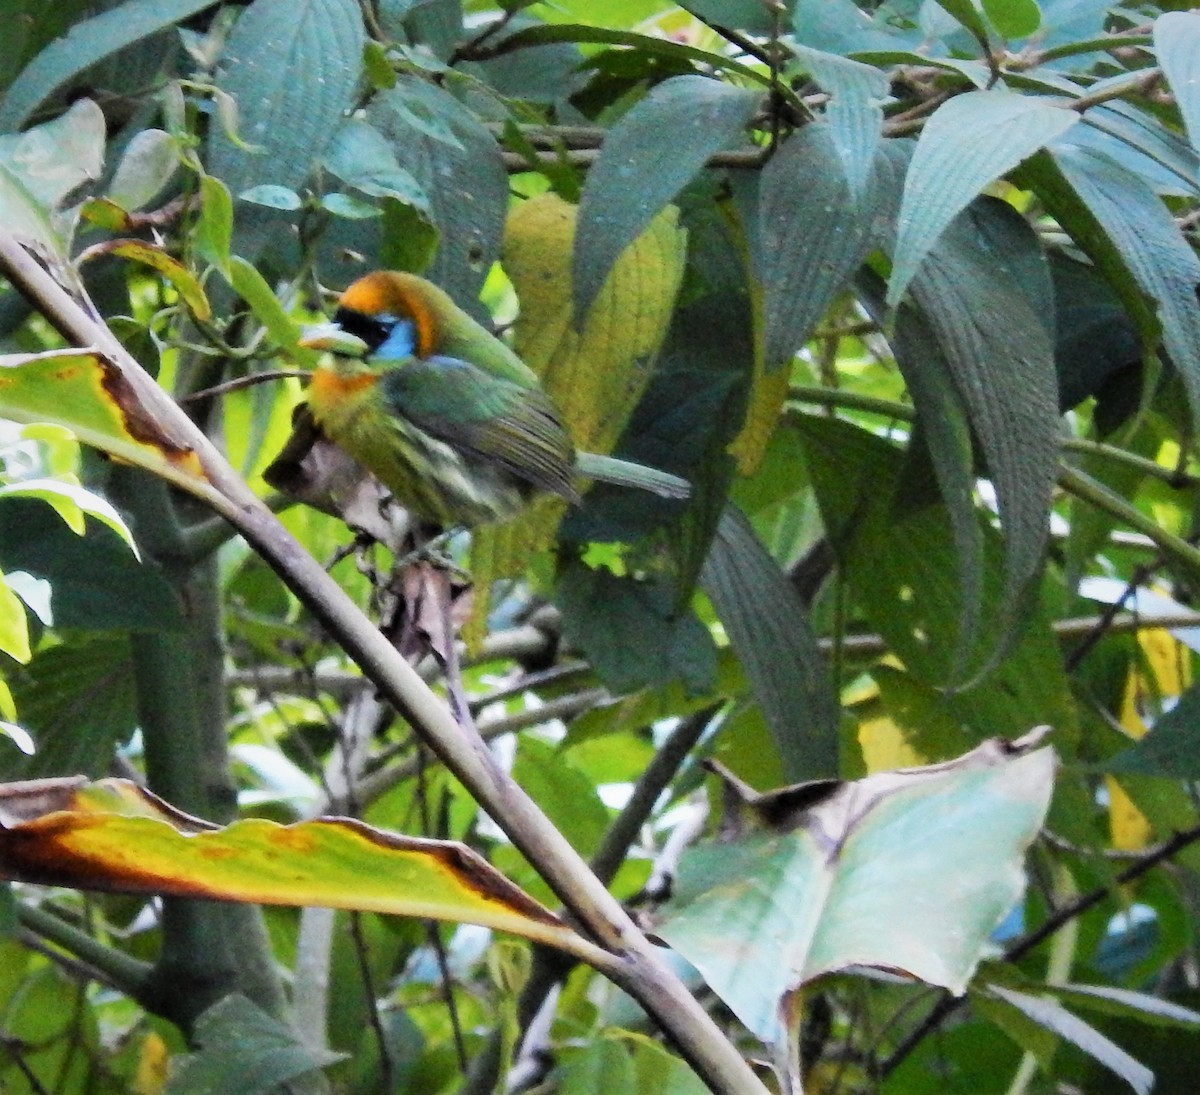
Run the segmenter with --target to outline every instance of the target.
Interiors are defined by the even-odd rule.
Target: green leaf
[[[85,531],[84,515],[100,520],[122,538],[136,558],[141,558],[131,532],[118,512],[106,499],[76,483],[54,479],[28,479],[0,486],[0,499],[21,497],[41,499],[51,506],[74,533],[81,536]]]
[[[972,0],[936,0],[937,4],[957,21],[962,27],[966,28],[979,43],[986,43],[989,38],[988,30],[979,9]]]
[[[1104,763],[1104,768],[1110,771],[1141,774],[1176,779],[1200,779],[1200,685],[1194,685],[1186,690],[1173,707],[1157,719],[1151,731],[1135,744]]]
[[[342,1059],[344,1055],[310,1047],[299,1041],[295,1031],[242,996],[231,994],[210,1007],[197,1019],[194,1037],[200,1049],[179,1060],[165,1091],[167,1095],[207,1095],[219,1091],[237,1091],[243,1095],[267,1095],[291,1081]]]
[[[237,196],[239,200],[269,208],[287,211],[293,211],[301,208],[302,200],[295,190],[275,184],[259,184],[240,192]]]
[[[155,569],[137,562],[120,536],[108,527],[91,525],[82,536],[72,532],[44,502],[31,498],[7,498],[0,501],[5,520],[0,525],[0,564],[6,571],[22,570],[51,582],[53,618],[57,627],[108,630],[131,628],[154,630],[179,628],[183,620],[172,589]]]
[[[175,175],[180,163],[180,150],[178,141],[168,133],[157,129],[147,129],[137,132],[127,146],[107,191],[106,197],[126,211],[140,210],[159,195]]]
[[[1200,312],[1196,305],[1195,288],[1200,282],[1200,260],[1184,239],[1166,207],[1142,179],[1125,170],[1103,154],[1062,142],[1052,149],[1053,161],[1117,253],[1139,288],[1157,304],[1164,345],[1183,381],[1193,415],[1200,413]]]
[[[1175,97],[1193,148],[1200,152],[1200,16],[1193,11],[1171,11],[1160,15],[1154,22],[1153,37],[1158,62]]]
[[[498,255],[508,200],[508,178],[498,144],[479,118],[443,89],[411,76],[400,76],[395,88],[379,95],[367,109],[367,120],[389,140],[396,162],[413,177],[428,200],[429,215],[438,234],[437,250],[425,275],[445,289],[462,306],[476,311],[478,318],[485,318],[477,301],[484,278]],[[436,117],[455,137],[460,147],[411,127],[405,119],[418,112],[423,118]],[[420,250],[429,244],[427,235]]]
[[[233,208],[231,195],[224,183],[210,175],[201,175],[200,180],[201,209],[192,237],[198,252],[203,258],[228,276],[233,226]]]
[[[997,89],[971,92],[952,98],[933,114],[922,131],[904,184],[888,299],[889,306],[895,307],[944,229],[986,187],[1079,121],[1079,114],[1037,98]]]
[[[51,777],[68,771],[100,778],[111,770],[114,748],[129,739],[138,725],[133,667],[128,635],[120,632],[77,632],[55,645],[41,650],[12,684],[23,723],[37,742],[37,753],[17,765],[10,765],[4,773],[5,779]]]
[[[555,826],[586,859],[599,847],[609,823],[609,812],[601,800],[591,779],[551,745],[528,736],[522,736],[512,771],[513,777],[533,798]]]
[[[25,605],[9,586],[0,569],[0,651],[20,663],[27,663],[32,656]]]
[[[848,423],[813,415],[796,416],[791,421],[805,443],[808,467],[828,536],[858,608],[910,673],[927,684],[944,685],[958,657],[961,591],[955,578],[955,546],[949,519],[942,507],[930,504],[927,493],[912,500],[900,492],[904,482],[902,453],[892,444]],[[1021,641],[987,679],[968,690],[954,693],[953,713],[977,738],[997,733],[1019,734],[1041,721],[1069,731],[1075,724],[1075,713],[1060,651],[1044,610],[1034,609]],[[986,650],[996,642],[996,631],[1011,608],[1004,599],[1001,550],[996,530],[984,522],[983,600],[977,646]]]
[[[1091,147],[1116,159],[1135,174],[1141,175],[1157,192],[1196,196],[1200,180],[1200,156],[1183,138],[1152,115],[1131,104],[1116,100],[1089,109],[1083,116],[1083,125],[1072,130],[1070,143]]]
[[[430,209],[429,197],[409,171],[400,166],[389,142],[379,130],[364,120],[352,118],[345,121],[336,133],[324,158],[325,167],[345,183],[369,196],[394,198],[427,213]],[[462,143],[455,141],[452,147],[462,149]]]
[[[683,856],[673,896],[655,932],[699,969],[709,985],[753,1033],[777,1045],[783,1033],[780,1016],[784,998],[814,978],[855,965],[879,966],[962,993],[985,949],[990,935],[1024,889],[1023,853],[1039,830],[1050,802],[1055,764],[1053,750],[1012,747],[993,740],[950,763],[877,775],[833,786],[803,784],[759,797],[727,784],[726,799],[738,798],[733,826],[722,842],[697,847]]]
[[[732,505],[725,509],[700,579],[751,682],[753,692],[765,715],[787,780],[828,778],[837,774],[839,709],[824,658],[806,618],[805,609],[788,578],[759,541],[747,519]]]
[[[715,647],[707,629],[688,607],[678,608],[675,591],[663,580],[619,578],[606,569],[592,569],[578,561],[571,561],[559,575],[554,599],[563,612],[565,634],[587,654],[602,679],[615,692],[622,693],[681,679],[691,693],[704,693],[712,687],[717,668]],[[618,644],[611,641],[614,634],[624,637]]]
[[[953,531],[960,600],[957,641],[951,647],[960,653],[950,668],[949,681],[958,682],[970,664],[973,640],[977,636],[983,591],[983,533],[974,508],[975,476],[973,443],[965,407],[954,385],[944,381],[953,372],[929,322],[919,311],[902,302],[897,313],[893,341],[894,355],[917,413],[914,440],[917,458],[910,447],[908,475],[918,477],[927,466],[920,457],[927,454]],[[876,275],[865,272],[859,277],[860,299],[878,323],[884,318],[885,284]]]
[[[1200,1028],[1200,1013],[1158,996],[1107,985],[1089,985],[1072,983],[1064,985],[1055,985],[1050,988],[1055,997],[1079,1007],[1088,1008],[1104,1014],[1129,1017],[1152,1025],[1194,1031]]]
[[[881,104],[889,92],[887,76],[877,68],[854,60],[802,46],[793,48],[797,60],[831,98],[821,116],[830,127],[834,143],[843,162],[844,172],[852,194],[860,199],[871,175],[875,153],[882,133],[883,112]]]
[[[983,11],[991,25],[1004,38],[1009,40],[1025,38],[1035,33],[1039,28],[1042,18],[1041,10],[1036,0],[982,0]]]
[[[42,102],[100,60],[131,44],[184,20],[213,5],[215,0],[127,0],[95,16],[75,24],[65,36],[52,42],[30,62],[9,88],[0,106],[0,131],[16,130],[25,122]]]
[[[1138,1095],[1149,1095],[1154,1083],[1154,1074],[1098,1031],[1051,999],[1019,992],[992,984],[987,991],[1015,1008],[1035,1022],[1075,1045],[1127,1082]]]
[[[344,110],[351,104],[358,82],[365,36],[360,9],[353,0],[254,0],[242,13],[230,34],[217,79],[218,88],[235,99],[238,111],[237,137],[244,145],[240,147],[216,124],[210,128],[207,168],[237,194],[264,183],[296,190],[303,186],[315,161],[319,159],[339,126]]]
[[[873,224],[880,193],[874,186],[856,198],[848,181],[833,132],[827,124],[814,121],[785,141],[763,170],[760,185],[758,260],[763,286],[765,356],[768,367],[784,365],[801,348],[838,293],[842,291],[871,248]]]
[[[1019,599],[1039,570],[1047,540],[1050,505],[1058,463],[1058,408],[1053,335],[1044,303],[1053,298],[1048,266],[1034,230],[1010,206],[993,198],[976,203],[949,226],[912,284],[913,296],[939,342],[953,382],[984,455],[995,490],[1006,545],[1004,601],[1017,610]],[[1017,622],[1015,610],[1006,622],[1011,628]],[[997,650],[1001,651],[1008,637],[1002,632]]]
[[[710,156],[731,144],[741,135],[761,102],[761,93],[700,76],[685,75],[660,83],[615,124],[607,135],[596,163],[591,167],[581,198],[572,273],[575,323],[580,326],[618,256],[643,232],[652,220],[704,166]],[[664,139],[669,139],[670,155],[664,156]]]

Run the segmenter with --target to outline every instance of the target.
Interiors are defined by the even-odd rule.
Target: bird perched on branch
[[[536,376],[507,345],[461,310],[443,290],[417,275],[383,271],[365,275],[344,291],[331,322],[309,329],[300,345],[328,352],[313,374],[307,396],[308,411],[320,432],[369,470],[417,516],[444,526],[471,526],[514,516],[537,490],[579,502],[578,475],[679,498],[688,496],[688,483],[668,473],[598,454],[577,453],[556,409]]]

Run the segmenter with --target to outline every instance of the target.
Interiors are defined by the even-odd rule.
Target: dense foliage
[[[731,0],[484,3],[458,0],[0,1],[0,687],[0,997],[0,1091],[13,1092],[594,1092],[791,1091],[1189,1091],[1200,1044],[1197,977],[1200,697],[1192,682],[1200,572],[1193,423],[1200,414],[1200,13],[1096,0]],[[685,476],[686,502],[597,484],[578,508],[542,499],[518,520],[448,537],[452,568],[413,554],[403,508],[320,438],[298,447],[292,416],[317,355],[297,340],[354,278],[379,267],[419,271],[504,335],[541,378],[581,446]]]

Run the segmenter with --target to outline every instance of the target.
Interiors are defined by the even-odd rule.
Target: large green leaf
[[[1015,604],[1041,567],[1058,459],[1058,404],[1052,319],[1044,304],[1053,297],[1048,265],[1034,231],[1008,204],[990,199],[976,203],[947,228],[912,284],[913,296],[937,339],[994,484],[1006,547],[1005,601]]]
[[[761,91],[737,87],[709,78],[685,74],[658,85],[612,127],[589,174],[581,196],[572,274],[576,327],[582,323],[618,256],[643,232],[653,219],[703,167],[710,156],[738,139],[761,103]],[[664,141],[669,141],[669,155],[664,155]]]
[[[255,0],[242,13],[230,35],[218,75],[218,87],[234,99],[238,107],[236,141],[218,123],[211,126],[207,162],[210,172],[222,180],[235,196],[261,183],[299,189],[331,140],[357,88],[365,39],[360,8],[351,0]]]
[[[953,532],[945,509],[930,502],[927,489],[913,497],[904,473],[902,455],[895,446],[850,423],[807,414],[791,420],[805,443],[808,467],[828,535],[857,606],[871,627],[882,634],[889,648],[915,677],[931,685],[945,685],[958,661],[960,607]],[[957,693],[955,712],[977,738],[997,733],[1020,733],[1036,722],[1049,722],[1062,729],[1073,727],[1075,716],[1060,652],[1044,611],[1034,610],[1022,639],[990,676],[968,691]],[[1005,602],[1001,549],[996,531],[984,523],[982,626],[976,639],[979,649],[992,649],[1004,617],[1012,608]]]
[[[450,293],[462,307],[487,320],[477,300],[484,280],[499,251],[508,197],[508,180],[497,142],[476,115],[445,90],[418,78],[401,76],[394,88],[378,96],[367,111],[368,120],[389,139],[398,164],[415,178],[429,200],[429,211],[440,238],[431,264],[425,273]]]
[[[656,932],[699,969],[710,986],[756,1036],[775,1044],[782,1038],[784,1000],[807,981],[854,965],[897,970],[961,994],[984,953],[989,936],[1025,887],[1022,855],[1040,828],[1050,801],[1055,764],[1053,751],[991,741],[950,763],[877,775],[831,787],[804,785],[760,796],[738,790],[741,832],[735,837],[696,848],[683,858],[672,899]]]
[[[762,172],[759,211],[758,260],[763,286],[764,335],[766,362],[769,367],[784,365],[801,348],[838,293],[842,291],[871,248],[877,204],[884,200],[879,187],[868,184],[865,191],[856,195],[849,181],[831,126],[814,121],[785,142]]]
[[[896,306],[939,237],[956,217],[987,186],[1077,123],[1080,115],[1042,99],[997,89],[974,91],[951,99],[936,111],[923,128],[905,182],[888,296],[890,306]]]
[[[787,780],[828,778],[838,771],[838,740],[839,708],[822,653],[807,621],[804,607],[790,581],[760,542],[749,523],[737,508],[727,505],[701,576],[701,585],[710,598],[751,683],[754,695],[763,710]]]
[[[1125,170],[1104,154],[1060,141],[1052,150],[1054,163],[1121,258],[1138,287],[1156,303],[1164,345],[1183,380],[1193,414],[1200,412],[1200,312],[1196,307],[1195,286],[1200,283],[1200,260],[1187,244],[1162,201],[1141,178]]]
[[[44,100],[97,62],[125,47],[186,19],[213,5],[216,0],[127,0],[95,16],[75,24],[65,36],[52,42],[30,62],[9,88],[0,105],[0,132],[18,129]]]
[[[1156,56],[1175,98],[1193,147],[1200,152],[1200,16],[1194,12],[1170,11],[1159,16],[1155,21],[1153,34]]]
[[[882,103],[889,93],[887,76],[875,67],[847,58],[798,45],[794,49],[797,61],[806,68],[818,85],[831,96],[821,116],[829,126],[844,167],[844,172],[852,194],[860,198],[871,175],[875,152],[881,136],[883,118]]]
[[[560,571],[554,597],[564,614],[564,633],[589,656],[602,680],[615,692],[629,692],[680,678],[692,693],[705,693],[712,688],[717,670],[716,651],[708,631],[688,606],[679,606],[673,584],[662,579],[618,577],[605,568],[593,569],[578,561],[571,561]],[[619,643],[611,641],[616,634],[623,638]]]

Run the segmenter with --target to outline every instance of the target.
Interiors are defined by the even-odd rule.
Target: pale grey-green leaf
[[[1172,11],[1162,14],[1155,21],[1153,35],[1158,61],[1174,94],[1193,148],[1200,152],[1200,15],[1195,12]]]
[[[1043,996],[1035,996],[992,984],[988,991],[1011,1005],[1035,1022],[1075,1045],[1128,1083],[1138,1095],[1149,1095],[1154,1083],[1154,1074],[1147,1068],[1098,1031],[1051,999]]]
[[[139,132],[130,140],[113,176],[106,197],[126,211],[140,210],[159,194],[170,181],[178,169],[180,161],[180,151],[175,138],[160,129],[147,129]]]
[[[970,92],[951,99],[932,115],[921,134],[906,179],[902,200],[888,301],[893,308],[899,302],[921,264],[950,222],[986,187],[1079,121],[1079,114],[1043,100],[998,89]]]

